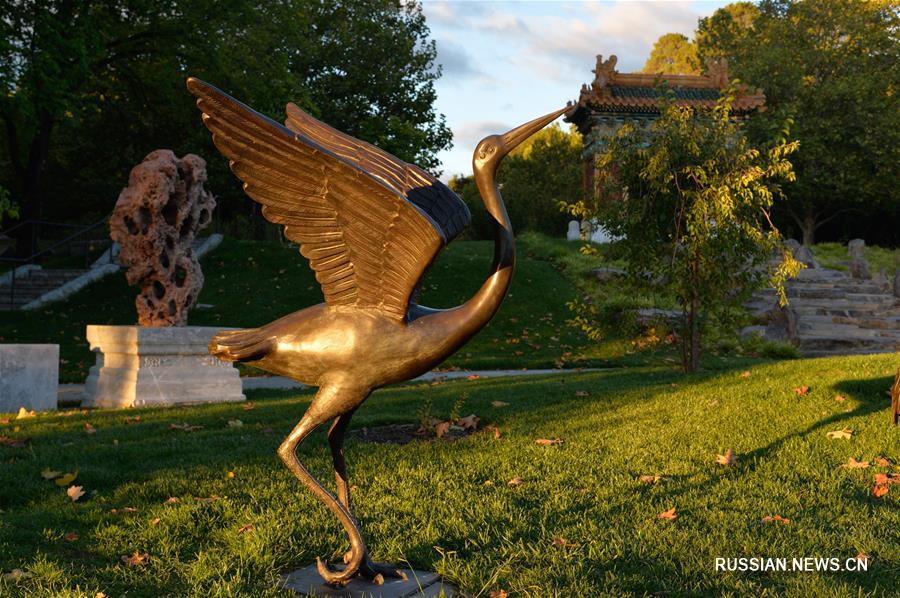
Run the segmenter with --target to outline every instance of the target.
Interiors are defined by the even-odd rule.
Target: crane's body
[[[208,84],[193,78],[187,80],[214,140],[251,197],[263,205],[263,215],[272,222],[284,225],[286,237],[298,243],[322,287],[326,302],[295,312],[259,328],[224,332],[212,339],[209,352],[223,360],[244,362],[319,388],[311,405],[277,451],[287,466],[338,518],[351,541],[342,571],[318,560],[318,572],[329,584],[345,584],[357,574],[381,583],[384,575],[404,576],[396,567],[372,562],[350,508],[348,479],[343,453],[343,439],[353,413],[375,389],[417,377],[437,366],[480,331],[498,310],[510,286],[515,260],[512,227],[493,177],[505,154],[565,111],[560,110],[478,143],[473,158],[475,181],[496,230],[493,268],[481,288],[464,304],[448,310],[434,310],[417,304],[414,298],[425,272],[442,248],[467,225],[471,217],[463,201],[434,177],[378,148],[337,131],[289,103],[286,126],[279,125]],[[331,493],[303,467],[296,455],[297,446],[316,428],[332,420],[328,435],[336,476],[337,496]]]

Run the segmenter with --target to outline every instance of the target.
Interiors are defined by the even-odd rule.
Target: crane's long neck
[[[509,218],[495,181],[493,169],[481,169],[475,168],[475,181],[485,206],[493,221],[494,231],[494,255],[490,275],[474,296],[456,310],[459,325],[459,332],[468,339],[486,325],[498,310],[509,289],[512,279],[515,262],[515,247],[513,233]]]

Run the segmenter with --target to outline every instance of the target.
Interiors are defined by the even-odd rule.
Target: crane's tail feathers
[[[261,329],[248,329],[244,330],[224,331],[213,337],[209,345],[209,352],[220,359],[230,361],[244,362],[260,360],[274,350],[276,343],[275,339],[266,335]]]

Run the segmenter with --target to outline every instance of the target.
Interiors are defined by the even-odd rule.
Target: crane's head
[[[568,107],[538,118],[517,127],[501,135],[490,135],[479,142],[473,154],[473,166],[475,171],[489,172],[493,174],[499,164],[505,156],[521,143],[555,120],[566,111]]]

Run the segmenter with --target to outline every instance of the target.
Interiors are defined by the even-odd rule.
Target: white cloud
[[[473,151],[478,142],[490,135],[504,133],[512,127],[506,123],[495,121],[469,121],[461,124],[453,129],[454,145],[458,148],[469,152]]]
[[[483,75],[483,72],[476,67],[464,46],[457,43],[446,38],[436,40],[437,52],[437,57],[436,62],[442,66],[442,72],[444,77],[451,78],[458,78],[473,77]]]

